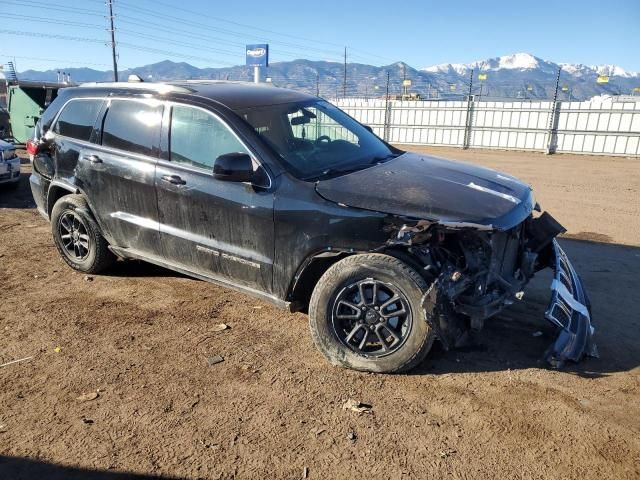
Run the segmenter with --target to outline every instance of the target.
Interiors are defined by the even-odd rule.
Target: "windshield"
[[[393,157],[397,154],[382,141],[370,132],[363,126],[336,107],[322,100],[313,100],[297,103],[279,104],[238,112],[273,149],[282,159],[291,172],[297,177],[304,180],[315,180],[343,174],[368,167]]]

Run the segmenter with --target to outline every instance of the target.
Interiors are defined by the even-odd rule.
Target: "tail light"
[[[27,141],[26,145],[26,149],[28,153],[28,154],[36,156],[39,152],[39,143],[31,139]]]

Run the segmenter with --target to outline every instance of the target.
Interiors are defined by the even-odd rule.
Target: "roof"
[[[191,94],[208,98],[220,103],[233,110],[239,110],[270,105],[303,101],[316,99],[313,96],[292,90],[275,87],[267,82],[258,84],[246,82],[218,81],[212,80],[203,81],[197,80],[179,80],[164,83],[136,82],[87,83],[80,86],[84,88],[90,87],[111,90],[123,90],[150,91],[165,94]]]
[[[275,87],[268,83],[228,82],[190,82],[172,82],[173,85],[183,86],[194,90],[196,94],[206,97],[219,102],[233,110],[238,110],[255,107],[286,103],[305,101],[315,99],[313,96],[289,89]]]

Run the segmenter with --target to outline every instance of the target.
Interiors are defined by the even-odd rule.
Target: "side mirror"
[[[251,182],[254,178],[253,163],[249,154],[243,153],[227,153],[216,158],[213,168],[213,174],[214,178],[221,180],[233,182]]]

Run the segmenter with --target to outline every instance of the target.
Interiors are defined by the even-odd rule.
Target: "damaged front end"
[[[597,350],[592,339],[593,331],[589,301],[579,277],[555,238],[566,230],[546,212],[536,216],[531,215],[523,222],[507,230],[501,230],[485,225],[467,223],[418,221],[399,224],[395,220],[389,229],[394,233],[386,248],[403,248],[420,263],[426,276],[432,280],[431,286],[424,296],[422,303],[426,318],[447,350],[467,343],[470,332],[482,329],[485,321],[523,297],[525,286],[537,271],[546,268],[554,269],[554,278],[551,285],[552,296],[544,317],[559,328],[558,337],[545,354],[545,358],[552,367],[560,368],[566,360],[578,361],[584,356],[597,356]]]

